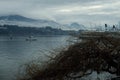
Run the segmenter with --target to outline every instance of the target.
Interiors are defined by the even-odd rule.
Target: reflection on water
[[[19,66],[23,64],[39,57],[40,57],[41,60],[44,60],[44,54],[42,53],[47,52],[53,49],[62,47],[66,45],[67,45],[67,40],[68,40],[70,36],[44,36],[36,37],[37,39],[37,41],[31,41],[33,42],[27,41],[25,41],[26,37],[13,37],[13,38],[11,41],[9,37],[4,36],[0,36],[0,80],[14,80],[11,78],[14,78],[15,74],[16,73]]]

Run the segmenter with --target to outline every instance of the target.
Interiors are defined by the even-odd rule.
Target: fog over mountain
[[[72,29],[78,30],[77,29],[81,30],[85,30],[86,29],[84,25],[76,23],[76,22],[72,23],[68,26]]]
[[[56,22],[51,20],[37,19],[28,18],[20,15],[9,15],[5,16],[1,16],[0,19],[0,24],[4,25],[5,24],[12,25],[16,25],[28,27],[43,27],[50,26],[56,28],[60,28],[61,25],[60,24]]]
[[[51,20],[39,19],[35,19],[29,18],[19,15],[8,15],[6,16],[0,16],[0,25],[15,25],[29,27],[44,27],[49,26],[55,28],[60,28],[64,30],[80,30],[78,29],[84,30],[84,28],[85,30],[84,25],[81,25],[77,23],[66,24],[68,25],[61,24],[55,21]]]
[[[0,0],[0,14],[1,16],[6,15],[11,15],[16,14],[28,17],[28,18],[37,19],[53,20],[60,23],[65,24],[71,24],[73,22],[77,22],[77,23],[85,25],[89,27],[90,24],[105,24],[103,23],[116,24],[119,20],[120,22],[120,14],[119,16],[120,10],[120,1],[118,0]]]

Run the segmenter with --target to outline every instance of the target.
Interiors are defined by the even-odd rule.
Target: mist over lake
[[[12,41],[9,36],[0,36],[0,80],[14,80],[12,79],[16,77],[14,76],[18,73],[18,69],[23,65],[26,63],[39,58],[42,61],[44,61],[46,57],[45,54],[49,54],[51,50],[52,52],[54,48],[55,49],[66,47],[64,46],[68,45],[68,41],[67,40],[71,37],[69,36],[44,36],[34,37],[38,40],[36,41],[26,41],[26,38],[29,36],[13,36]]]

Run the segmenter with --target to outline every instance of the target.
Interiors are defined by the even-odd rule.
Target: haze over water
[[[11,41],[10,38],[6,36],[0,36],[0,80],[13,80],[13,77],[14,79],[17,72],[18,74],[17,70],[22,66],[20,65],[24,65],[24,64],[33,60],[40,59],[42,61],[44,61],[46,57],[45,56],[44,54],[49,54],[49,51],[53,51],[53,49],[55,49],[63,47],[68,44],[67,40],[71,37],[69,36],[44,36],[36,37],[37,39],[37,41],[31,41],[33,42],[26,41],[24,40],[28,37],[19,37],[21,36],[13,37],[13,38]]]

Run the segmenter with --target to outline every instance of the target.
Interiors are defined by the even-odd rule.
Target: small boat
[[[28,41],[36,41],[38,39],[34,38],[32,37],[34,36],[30,36],[25,40]]]
[[[14,39],[12,38],[14,37],[10,36],[10,40]]]
[[[11,40],[13,40],[13,36],[11,34],[9,38]]]

